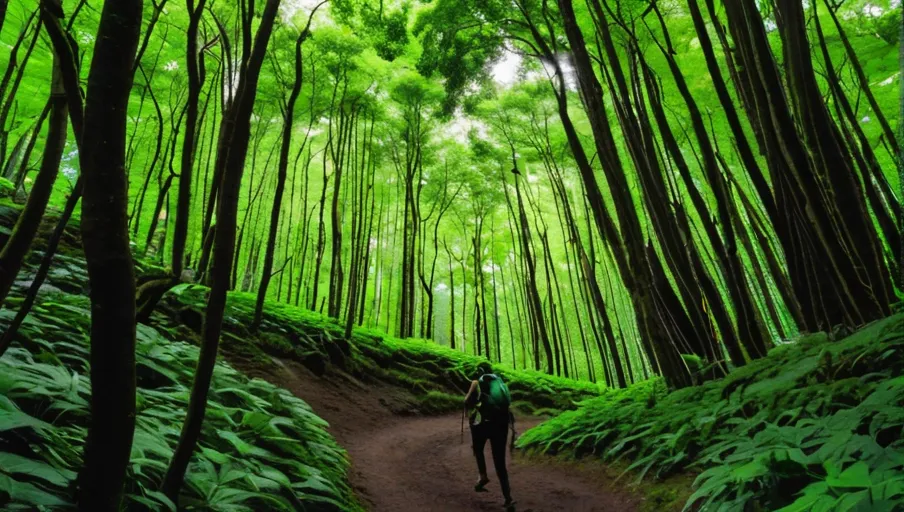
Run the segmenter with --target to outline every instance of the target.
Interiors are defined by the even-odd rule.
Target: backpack
[[[482,416],[487,418],[507,416],[511,402],[511,396],[508,388],[502,379],[498,376],[494,374],[485,374],[478,379],[480,393],[478,409],[479,408]]]

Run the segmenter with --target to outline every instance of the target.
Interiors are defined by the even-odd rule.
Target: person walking
[[[487,362],[481,362],[478,366],[477,375],[465,397],[465,407],[469,412],[469,421],[473,452],[477,462],[479,478],[475,486],[475,491],[484,493],[489,482],[484,451],[487,441],[489,441],[496,474],[505,500],[504,507],[507,512],[514,512],[514,502],[512,498],[506,463],[506,447],[510,425],[513,432],[512,445],[514,441],[514,418],[510,410],[511,398],[509,391],[502,378],[493,373],[492,366]]]

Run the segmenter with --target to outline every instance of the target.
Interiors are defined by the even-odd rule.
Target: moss
[[[322,375],[331,367],[343,369],[362,381],[376,380],[411,391],[420,404],[419,411],[425,414],[440,414],[457,410],[479,363],[485,359],[462,353],[426,340],[401,340],[371,329],[355,329],[350,341],[344,338],[344,327],[332,319],[304,309],[281,303],[267,302],[259,331],[254,333],[247,330],[253,316],[256,295],[245,293],[230,293],[224,323],[223,350],[232,355],[263,360],[270,356],[292,358],[302,363],[317,375]],[[595,384],[556,377],[530,370],[519,370],[499,365],[494,370],[505,379],[520,410],[526,413],[541,411],[546,415],[576,408],[582,400],[598,396],[600,388]],[[196,326],[205,305],[208,289],[201,286],[193,286],[188,289],[166,295],[154,320],[165,327],[173,328],[188,318]],[[438,404],[428,404],[435,399]]]

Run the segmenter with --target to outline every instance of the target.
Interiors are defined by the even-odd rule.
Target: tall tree
[[[143,4],[141,0],[118,0],[104,3],[88,80],[80,154],[81,171],[84,179],[81,219],[82,238],[88,270],[91,302],[91,349],[90,353],[91,401],[91,416],[85,448],[85,463],[79,477],[79,509],[87,511],[112,511],[119,510],[135,425],[136,376],[135,359],[135,280],[128,230],[128,178],[124,167],[128,105],[133,80],[131,71],[140,34]]]
[[[217,208],[217,226],[212,257],[211,286],[202,333],[202,341],[197,370],[192,387],[186,419],[172,460],[163,483],[163,491],[173,502],[177,500],[187,467],[200,436],[209,389],[217,356],[220,334],[226,306],[226,297],[231,281],[231,270],[235,247],[237,211],[240,187],[250,136],[250,121],[257,92],[259,77],[280,5],[280,0],[268,0],[265,4],[254,40],[253,48],[249,47],[239,76],[235,99],[224,116],[224,123],[231,123],[232,129],[221,133],[229,136],[229,141],[221,141],[217,161],[222,181]],[[242,25],[243,37],[251,39],[253,12],[249,12]]]
[[[7,296],[36,235],[51,195],[58,172],[66,142],[68,119],[68,105],[59,62],[61,56],[55,54],[51,82],[49,124],[40,167],[26,204],[18,218],[11,234],[0,252],[0,305]],[[42,8],[41,19],[52,17],[46,8]],[[5,350],[0,343],[0,355]]]
[[[281,106],[283,113],[283,129],[280,149],[276,187],[274,196],[261,279],[258,289],[257,297],[252,325],[252,329],[256,329],[261,325],[264,303],[272,275],[272,271],[282,203],[289,162],[289,154],[292,138],[292,130],[295,117],[295,110],[297,101],[300,95],[304,78],[303,74],[304,64],[303,59],[302,46],[309,34],[311,21],[316,13],[317,9],[326,2],[322,2],[315,7],[310,14],[306,25],[296,38],[295,47],[294,81],[286,104]]]

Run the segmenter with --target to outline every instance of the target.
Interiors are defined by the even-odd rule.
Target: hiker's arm
[[[465,398],[465,403],[467,407],[472,407],[475,405],[478,395],[478,381],[472,381],[468,392]]]

